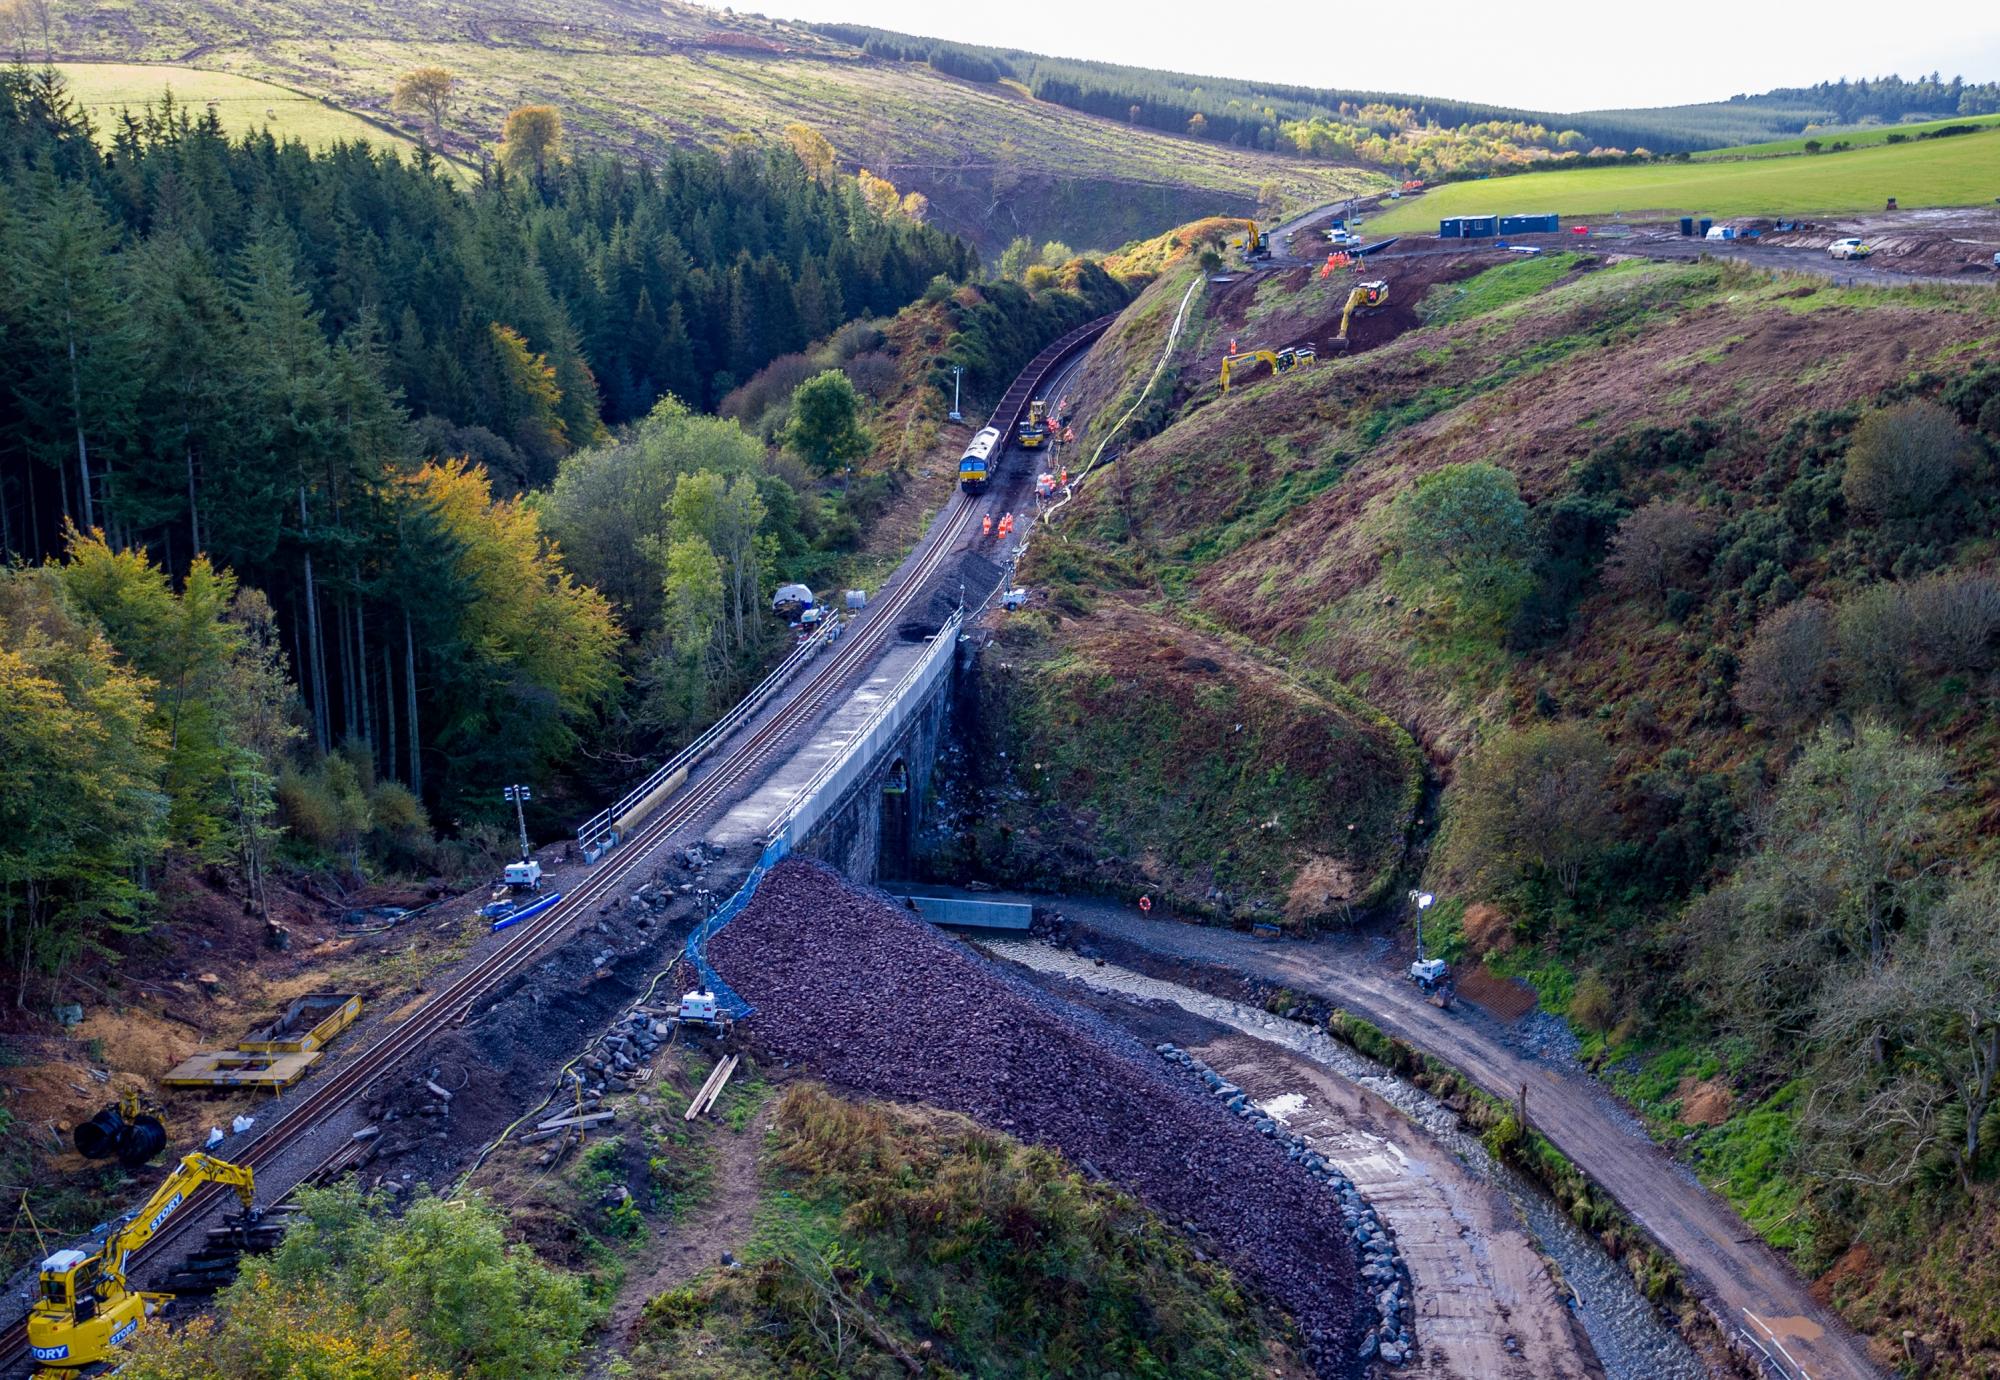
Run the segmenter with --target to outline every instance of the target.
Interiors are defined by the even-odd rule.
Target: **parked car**
[[[1831,258],[1838,260],[1847,260],[1864,259],[1870,256],[1874,251],[1859,237],[1848,237],[1834,241],[1828,251]]]

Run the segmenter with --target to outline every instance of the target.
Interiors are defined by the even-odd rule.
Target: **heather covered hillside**
[[[1033,548],[1025,576],[1048,600],[1000,630],[1012,792],[985,824],[1027,874],[1101,888],[1164,887],[1211,915],[1348,921],[1358,910],[1301,902],[1326,893],[1327,857],[1365,916],[1371,861],[1394,857],[1446,897],[1433,938],[1453,961],[1524,980],[1579,1033],[1585,1055],[1749,1217],[1869,1333],[1960,1319],[1950,1344],[1968,1374],[2000,1339],[1967,1320],[1966,1301],[1998,1284],[1987,1267],[1995,1111],[1958,1001],[1992,986],[1990,823],[2000,805],[1999,577],[1991,537],[2000,508],[2000,337],[1991,294],[1959,289],[1866,290],[1736,268],[1568,254],[1519,261],[1385,260],[1393,304],[1356,325],[1350,353],[1220,394],[1214,365],[1229,341],[1326,342],[1341,297],[1304,269],[1204,288],[1191,307],[1184,340],[1077,499]],[[1269,731],[1224,688],[1261,678],[1294,688],[1256,696],[1264,714],[1309,690],[1349,718],[1321,730],[1330,758],[1275,738],[1225,794],[1185,789],[1187,776],[1228,775],[1234,736]],[[1145,312],[1172,312],[1195,275],[1167,273],[1099,350],[1098,387],[1137,398],[1168,335]],[[1161,814],[1183,809],[1201,821],[1205,867],[1106,871],[1102,857],[1176,836]],[[1409,734],[1442,794],[1434,819],[1362,745],[1362,723]],[[1307,763],[1325,819],[1286,807],[1289,771]]]

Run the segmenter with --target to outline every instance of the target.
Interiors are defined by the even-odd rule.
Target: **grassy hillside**
[[[60,64],[58,68],[75,99],[88,111],[100,139],[109,141],[122,113],[160,102],[164,93],[199,117],[212,108],[231,137],[268,129],[279,141],[298,140],[317,150],[338,142],[367,142],[411,153],[417,149],[415,141],[391,129],[332,104],[271,83],[233,74],[184,66],[109,62]]]
[[[1806,142],[1815,141],[1826,147],[1842,141],[1855,148],[1910,141],[1936,135],[1941,130],[1967,127],[1984,128],[2000,123],[2000,115],[1978,115],[1888,125],[1876,124],[1816,129],[1810,134],[1788,139],[1705,150],[1692,155],[1694,161],[1722,161],[1804,154]]]
[[[1843,1077],[1880,1092],[1881,1056],[1844,1038],[1832,1012],[1870,982],[1853,951],[1802,936],[1803,915],[1760,939],[1758,898],[1829,885],[1824,909],[1903,877],[1884,944],[1927,973],[1945,964],[1914,956],[1952,933],[1940,894],[1978,888],[2000,810],[2000,591],[1991,574],[2000,478],[2000,303],[1982,289],[1849,290],[1722,265],[1678,265],[1554,255],[1482,271],[1479,259],[1384,261],[1393,306],[1356,327],[1356,354],[1219,395],[1211,365],[1228,338],[1322,339],[1329,297],[1306,270],[1211,291],[1158,433],[1130,448],[1032,549],[1023,583],[1047,591],[1055,618],[1002,630],[1021,677],[1009,741],[1012,836],[1057,823],[1033,804],[1063,716],[1093,705],[1106,720],[1081,809],[1061,821],[1060,845],[1082,865],[1176,833],[1160,816],[1206,797],[1160,780],[1155,761],[1230,741],[1182,703],[1169,679],[1198,646],[1226,646],[1232,677],[1304,683],[1410,731],[1443,784],[1440,830],[1419,856],[1440,906],[1442,950],[1531,980],[1653,1128],[1886,1347],[1913,1329],[1947,1376],[1989,1375],[2000,1350],[1991,1299],[2000,1296],[2000,1154],[1918,1143],[1877,1119],[1843,1123]],[[1880,758],[1904,773],[1915,813],[1885,882],[1813,872],[1828,809],[1827,784]],[[1953,488],[1917,503],[1873,487],[1884,436],[1920,423]],[[1356,824],[1356,849],[1400,847],[1393,816],[1355,808],[1359,769],[1332,765],[1314,773],[1328,817]],[[1730,995],[1756,973],[1827,983],[1803,1017]],[[1898,992],[1890,1064],[1917,1087],[1924,994]],[[1921,1167],[1913,1176],[1859,1189],[1843,1175],[1898,1152]],[[1262,823],[1234,801],[1211,812],[1234,849]],[[1454,517],[1433,496],[1478,475],[1498,476]],[[1574,794],[1538,796],[1549,762],[1567,763]]]
[[[776,1101],[762,1166],[756,1230],[740,1268],[708,1271],[649,1302],[633,1336],[632,1373],[718,1380],[784,1375],[898,1376],[921,1373],[1010,1377],[1057,1375],[1228,1377],[1254,1374],[1289,1380],[1305,1375],[1273,1318],[1244,1295],[1232,1277],[1124,1195],[1071,1169],[1059,1154],[983,1129],[964,1117],[922,1109],[843,1101],[813,1084],[792,1084]]]
[[[1014,86],[958,80],[921,65],[882,61],[807,29],[674,1],[655,7],[599,0],[568,7],[532,0],[462,5],[436,0],[332,6],[288,5],[269,0],[208,0],[184,5],[109,5],[67,16],[58,44],[63,54],[124,62],[172,62],[281,83],[417,135],[421,124],[389,109],[397,74],[422,64],[444,65],[464,78],[446,133],[449,151],[473,164],[496,143],[506,111],[524,103],[554,103],[579,144],[642,153],[676,143],[722,144],[736,134],[777,137],[790,122],[809,123],[831,139],[845,168],[866,167],[930,198],[934,221],[996,251],[1016,234],[1107,248],[1211,210],[1249,211],[1271,192],[1302,204],[1381,184],[1378,176],[1126,126],[1032,99]]]
[[[1968,136],[1859,148],[1836,154],[1718,163],[1670,163],[1558,171],[1441,186],[1395,206],[1370,222],[1374,232],[1433,230],[1438,219],[1455,215],[1525,213],[1554,210],[1566,217],[1588,217],[1697,214],[1718,216],[1824,214],[1880,210],[1892,195],[1904,209],[1986,204],[2000,187],[2000,130],[1989,128]]]

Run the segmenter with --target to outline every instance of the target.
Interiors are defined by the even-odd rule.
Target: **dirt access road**
[[[1158,956],[1215,964],[1324,998],[1464,1072],[1490,1094],[1512,1101],[1526,1085],[1529,1121],[1602,1186],[1671,1254],[1725,1315],[1771,1353],[1792,1380],[1883,1380],[1861,1339],[1818,1305],[1803,1279],[1755,1236],[1738,1215],[1665,1154],[1597,1082],[1511,1046],[1500,1023],[1464,1004],[1449,1012],[1432,1007],[1387,963],[1356,942],[1263,940],[1234,932],[1142,917],[1114,903],[1064,897],[1058,908],[1073,923]]]

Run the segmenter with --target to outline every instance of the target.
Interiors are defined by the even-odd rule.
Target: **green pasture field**
[[[1666,163],[1544,172],[1444,185],[1389,208],[1369,221],[1369,233],[1432,230],[1440,218],[1463,215],[1557,213],[1568,219],[1645,219],[1692,214],[1716,217],[1848,213],[1881,210],[1890,196],[1904,209],[1990,204],[2000,196],[2000,129],[1970,135],[1854,149],[1848,152],[1714,163]]]
[[[1690,156],[1694,162],[1728,161],[1803,154],[1808,140],[1816,140],[1824,146],[1844,141],[1856,149],[1889,143],[1890,136],[1899,134],[1912,141],[1942,128],[1971,125],[1983,128],[2000,124],[2000,114],[1955,117],[1911,123],[1846,126],[1824,129],[1782,140],[1699,151]]]
[[[199,117],[212,102],[226,131],[233,137],[267,128],[280,140],[296,139],[317,150],[341,141],[361,142],[414,154],[417,145],[404,136],[386,130],[344,109],[271,83],[233,74],[158,63],[64,63],[57,66],[73,96],[87,108],[100,140],[108,141],[122,110],[138,112],[170,91],[174,100]]]

